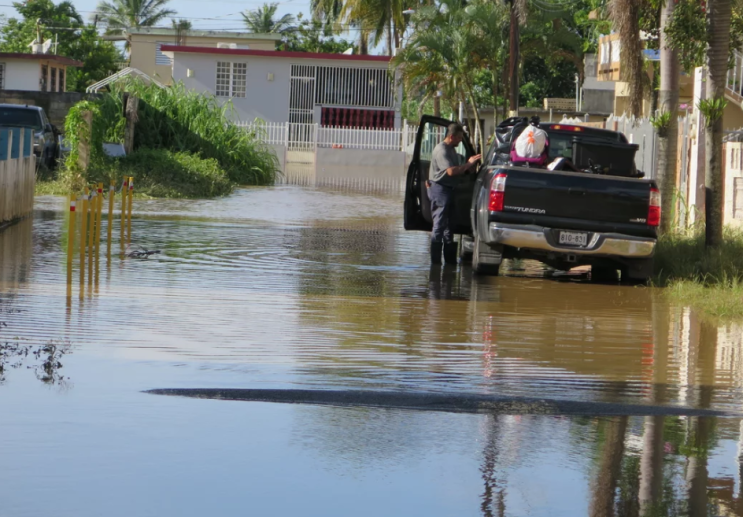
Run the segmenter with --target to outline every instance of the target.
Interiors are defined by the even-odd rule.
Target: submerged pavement
[[[656,289],[589,282],[580,274],[550,278],[532,263],[511,263],[507,277],[473,278],[470,268],[428,267],[425,234],[402,231],[400,196],[278,186],[241,190],[228,198],[206,201],[136,200],[131,245],[162,252],[145,260],[101,256],[92,282],[66,288],[65,200],[39,197],[34,217],[0,233],[0,516],[189,515],[299,514],[304,515],[644,515],[654,509],[664,514],[742,515],[743,429],[740,416],[743,399],[743,333],[739,324],[708,321],[687,307],[670,305]],[[246,401],[229,404],[213,398]]]

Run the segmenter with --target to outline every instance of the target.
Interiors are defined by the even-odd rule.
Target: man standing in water
[[[448,126],[446,138],[433,149],[429,173],[428,194],[431,204],[431,210],[433,221],[430,252],[432,264],[440,264],[442,251],[446,264],[457,264],[457,244],[453,239],[454,211],[453,213],[454,189],[460,179],[456,177],[476,169],[476,164],[481,158],[480,154],[473,156],[463,165],[458,165],[458,156],[455,149],[461,142],[464,136],[464,130],[461,124],[453,123]]]

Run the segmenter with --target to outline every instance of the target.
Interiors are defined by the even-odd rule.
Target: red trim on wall
[[[321,110],[321,126],[358,128],[371,129],[394,129],[394,122],[395,118],[394,111],[388,110],[376,110],[352,108],[323,107]]]
[[[248,49],[231,49],[211,47],[184,46],[170,45],[162,45],[161,52],[212,54],[222,55],[243,56],[274,57],[278,58],[335,60],[356,61],[379,62],[387,63],[392,59],[387,56],[352,55],[323,53],[293,52],[289,51],[254,50]]]

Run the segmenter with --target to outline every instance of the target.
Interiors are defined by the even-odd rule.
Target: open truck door
[[[404,228],[407,230],[432,231],[432,220],[430,202],[427,191],[426,182],[429,178],[429,172],[433,150],[446,136],[447,126],[453,122],[442,118],[427,115],[422,117],[416,138],[414,151],[407,175],[404,208]],[[474,184],[477,174],[474,172],[458,177],[458,184],[455,190],[454,212],[455,220],[455,233],[466,234],[471,233],[470,212]],[[456,150],[460,164],[464,164],[475,152],[466,134]]]

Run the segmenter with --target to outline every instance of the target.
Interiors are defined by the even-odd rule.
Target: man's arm
[[[456,176],[464,174],[476,167],[477,162],[481,159],[482,155],[478,154],[470,157],[467,163],[459,166],[454,166],[450,167],[446,170],[446,174],[450,176]]]

